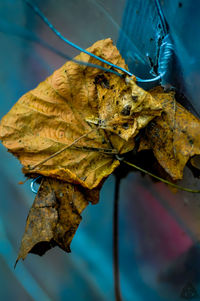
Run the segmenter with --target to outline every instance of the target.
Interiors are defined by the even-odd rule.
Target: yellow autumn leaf
[[[134,78],[124,78],[111,73],[106,73],[98,69],[80,65],[73,62],[68,62],[56,71],[36,88],[22,96],[7,115],[2,120],[0,126],[0,138],[9,151],[18,157],[24,168],[24,173],[30,176],[38,174],[48,177],[52,177],[72,183],[78,184],[90,189],[97,187],[105,177],[112,173],[119,163],[114,155],[125,153],[133,149],[134,145],[134,138],[140,129],[156,116],[160,115],[161,106],[150,94],[136,85]],[[126,68],[124,61],[110,38],[96,43],[87,50],[121,67]],[[91,63],[96,63],[96,59],[82,53],[75,59]],[[101,65],[105,64],[97,62]],[[56,152],[56,156],[52,157]]]

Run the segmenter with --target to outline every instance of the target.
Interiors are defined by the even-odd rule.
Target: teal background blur
[[[114,300],[112,265],[112,224],[114,177],[110,176],[104,185],[101,194],[100,202],[94,206],[90,205],[83,214],[83,220],[72,243],[72,254],[67,254],[56,248],[51,250],[42,257],[30,254],[24,262],[20,262],[14,271],[14,266],[24,229],[27,214],[35,196],[30,189],[30,181],[21,186],[17,183],[24,180],[19,162],[0,145],[0,300],[54,301],[71,300],[96,300],[100,301]],[[162,183],[153,183],[148,176],[143,177],[138,173],[131,173],[122,180],[120,191],[120,268],[122,293],[124,301],[166,301],[184,300],[184,293],[192,286],[194,294],[200,294],[200,249],[199,245],[200,231],[200,196],[181,192],[174,194]],[[159,38],[163,36],[163,29],[156,5],[154,0],[66,0],[40,0],[34,1],[62,34],[85,49],[98,40],[111,37],[134,74],[144,78],[151,78],[149,56],[155,65]],[[79,53],[59,40],[22,0],[0,0],[0,118],[7,113],[19,97],[42,81],[66,61],[62,58],[32,41],[36,35],[72,57]],[[175,47],[175,63],[169,75],[171,83],[187,96],[186,106],[198,115],[200,108],[200,40],[199,36],[200,20],[200,2],[196,0],[170,0],[166,1],[160,0],[161,4]],[[179,184],[196,188],[200,186],[198,179],[194,178],[191,172],[186,168],[184,180]]]

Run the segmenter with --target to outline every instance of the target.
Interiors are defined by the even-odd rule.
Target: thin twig
[[[183,187],[175,184],[164,179],[158,176],[157,176],[150,172],[136,165],[125,160],[121,160],[121,162],[122,162],[148,175],[155,178],[156,179],[173,187],[180,190],[192,193],[200,193],[200,190],[195,190],[188,188]]]
[[[114,203],[113,222],[113,265],[114,279],[114,283],[115,295],[116,301],[122,301],[120,286],[120,282],[119,263],[119,250],[118,241],[119,236],[118,232],[119,222],[119,215],[118,211],[119,203],[119,197],[120,181],[120,177],[117,173],[116,178],[115,184]]]
[[[66,146],[60,150],[48,157],[36,164],[36,165],[29,167],[29,170],[32,170],[43,164],[53,158],[69,148],[75,144],[80,140],[88,135],[94,131],[98,129],[99,128],[95,128],[90,131],[84,134],[76,139],[70,144]]]
[[[97,152],[105,154],[113,155],[117,155],[118,153],[118,152],[116,149],[106,148],[89,147],[87,147],[89,146],[73,146],[72,149],[74,148],[75,149],[79,149],[84,151],[93,152]]]

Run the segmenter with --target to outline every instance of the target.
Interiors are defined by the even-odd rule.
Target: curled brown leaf
[[[181,179],[183,176],[183,170],[188,160],[195,155],[200,155],[200,120],[188,111],[180,104],[175,99],[174,92],[165,93],[161,87],[157,87],[151,91],[151,95],[162,105],[162,112],[161,116],[155,118],[147,127],[145,131],[145,135],[141,138],[140,150],[147,149],[152,149],[155,156],[160,164],[165,170],[174,180]]]

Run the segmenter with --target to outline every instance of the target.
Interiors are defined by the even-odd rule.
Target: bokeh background
[[[35,196],[30,189],[30,181],[21,186],[17,183],[24,180],[19,162],[0,145],[0,300],[24,300],[28,301],[97,300],[101,301],[114,300],[112,254],[112,225],[114,177],[110,176],[104,184],[101,194],[100,202],[94,206],[90,205],[83,214],[83,220],[72,243],[72,254],[66,254],[56,247],[41,257],[30,254],[24,262],[19,262],[15,271],[14,266],[24,229],[27,214]],[[183,192],[174,193],[162,183],[153,183],[149,177],[136,172],[130,174],[121,181],[120,194],[120,269],[123,300],[128,301],[165,301],[192,300],[192,296],[198,299],[200,294],[200,196]],[[144,78],[151,77],[152,66],[149,62],[156,63],[160,36],[164,35],[162,24],[155,1],[151,0],[40,0],[34,1],[62,34],[85,49],[98,40],[111,37],[134,74]],[[72,57],[79,53],[56,37],[22,0],[0,0],[0,118],[5,115],[22,94],[33,88],[64,63],[64,59],[36,42],[37,37]],[[175,62],[169,76],[171,84],[186,95],[185,105],[198,116],[200,108],[200,39],[199,35],[200,21],[200,4],[198,0],[159,0],[174,43]],[[199,180],[186,167],[184,180],[179,184],[196,188],[200,186]]]

